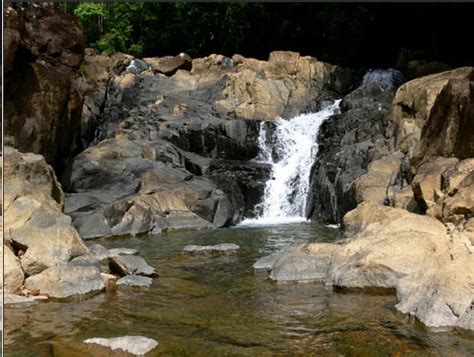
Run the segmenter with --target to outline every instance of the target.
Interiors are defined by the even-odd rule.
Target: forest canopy
[[[258,58],[266,58],[272,50],[294,50],[306,55],[312,55],[328,62],[352,66],[394,66],[404,48],[424,60],[438,60],[454,65],[474,64],[473,49],[462,40],[472,32],[471,25],[474,4],[395,4],[282,3],[251,3],[247,2],[211,3],[178,2],[166,3],[110,3],[62,3],[61,7],[78,18],[84,29],[85,36],[90,46],[101,52],[126,52],[138,57],[168,55],[186,52],[193,57],[217,53],[228,55],[237,53]]]

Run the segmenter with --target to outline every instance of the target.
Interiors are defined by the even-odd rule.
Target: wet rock
[[[110,262],[109,265],[111,272],[115,273],[121,276],[131,275],[152,276],[157,276],[155,269],[146,263],[146,262],[143,258],[138,256],[129,255],[127,256],[117,256],[110,258]]]
[[[71,219],[62,213],[63,193],[61,188],[52,169],[40,155],[20,153],[14,149],[6,147],[4,159],[5,199],[5,226],[7,230],[5,238],[14,249],[25,251],[20,257],[20,263],[25,273],[29,275],[38,273],[49,267],[59,265],[65,265],[73,258],[87,253],[88,251],[71,223]]]
[[[141,276],[135,275],[127,275],[117,280],[117,285],[122,286],[144,287],[150,287],[152,284],[152,279],[148,277]]]
[[[4,244],[3,247],[3,271],[4,293],[7,294],[12,294],[22,287],[24,280],[24,273],[22,269],[18,258],[14,254],[9,247]]]
[[[87,339],[83,342],[90,344],[95,344],[109,348],[113,351],[120,350],[130,353],[137,356],[142,356],[153,350],[158,347],[158,342],[152,339],[140,336],[122,336],[124,337],[108,338],[95,338]]]
[[[237,254],[240,250],[240,246],[230,243],[224,243],[220,244],[207,246],[189,245],[184,247],[183,252],[193,255],[232,255]]]
[[[47,269],[41,273],[30,277],[25,280],[25,287],[29,289],[35,288],[53,298],[61,299],[84,295],[93,295],[103,290],[105,286],[99,270],[95,267],[89,266],[55,266]]]
[[[318,143],[318,151],[314,166],[311,171],[310,184],[311,189],[307,207],[307,217],[329,223],[341,223],[345,213],[355,208],[358,202],[367,198],[378,202],[383,201],[388,194],[389,186],[397,177],[396,172],[402,163],[398,161],[400,154],[395,154],[389,158],[384,157],[390,153],[390,143],[386,138],[385,131],[388,123],[387,114],[393,99],[394,91],[385,89],[374,83],[370,83],[355,90],[343,98],[340,104],[341,112],[327,119],[320,127],[317,139]],[[372,172],[368,172],[370,164]]]

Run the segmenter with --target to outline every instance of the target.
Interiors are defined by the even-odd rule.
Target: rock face
[[[144,356],[144,355],[158,347],[158,342],[152,339],[140,336],[122,336],[124,337],[108,338],[93,338],[85,340],[84,342],[90,344],[95,344],[109,348],[114,351],[117,350],[122,350],[136,356]]]
[[[376,83],[368,83],[349,94],[340,102],[341,114],[335,115],[324,122],[319,129],[318,140],[318,151],[315,165],[312,169],[311,182],[311,192],[307,208],[307,216],[313,219],[331,223],[340,223],[345,213],[356,207],[361,200],[368,198],[383,202],[388,186],[399,166],[390,159],[389,167],[386,167],[385,157],[389,152],[389,140],[385,137],[384,132],[388,122],[387,116],[394,94],[393,90],[384,88]],[[370,170],[370,175],[363,176]]]
[[[123,71],[124,57],[107,59],[88,50],[86,54],[86,78],[84,84],[89,90],[85,98],[89,116],[90,128],[96,128],[93,142],[100,142],[84,151],[70,162],[62,176],[67,192],[65,211],[73,218],[74,224],[83,239],[107,236],[156,232],[173,229],[222,227],[238,223],[244,215],[250,215],[263,194],[264,184],[270,173],[268,165],[250,162],[258,153],[259,120],[272,120],[279,116],[293,116],[303,111],[318,107],[321,101],[348,91],[357,78],[355,73],[296,53],[276,52],[271,54],[268,62],[239,57],[236,61],[215,55],[192,61],[192,68],[186,55],[167,58],[136,60],[127,67],[136,69]],[[100,80],[89,80],[87,76],[98,76]],[[92,100],[96,94],[102,104]]]
[[[413,314],[428,326],[459,326],[472,329],[472,318],[471,303],[474,290],[472,282],[474,265],[474,256],[471,251],[471,245],[467,238],[459,235],[448,234],[443,224],[433,218],[410,213],[403,209],[397,209],[368,202],[359,204],[357,208],[346,215],[344,219],[346,230],[344,240],[337,244],[317,243],[296,246],[285,250],[276,260],[272,259],[270,277],[278,281],[321,281],[328,285],[345,288],[369,290],[380,289],[396,290],[399,301],[397,308],[403,312]]]
[[[49,267],[60,265],[64,265],[73,258],[88,252],[76,230],[72,226],[70,218],[62,213],[63,193],[51,167],[47,164],[42,156],[34,154],[22,154],[11,148],[5,146],[4,157],[4,171],[5,189],[4,193],[5,207],[5,240],[13,247],[16,252],[22,250],[24,254],[19,259],[22,268],[27,275],[37,274]]]
[[[473,67],[465,67],[416,79],[402,85],[395,94],[375,84],[365,85],[346,96],[341,103],[342,113],[327,120],[321,127],[318,139],[319,149],[311,180],[312,194],[307,210],[308,217],[329,222],[342,222],[343,215],[363,201],[371,201],[408,209],[413,212],[425,213],[441,195],[447,194],[441,186],[441,173],[457,160],[472,158],[474,145],[472,121],[473,93]],[[421,178],[427,175],[426,171],[436,170],[429,165],[441,165],[439,173],[429,173],[431,183]],[[425,199],[422,186],[431,191]],[[458,183],[463,173],[459,173],[454,182]],[[433,211],[432,215],[440,217],[444,215]]]
[[[94,294],[102,291],[105,287],[100,271],[96,268],[91,266],[55,266],[47,269],[41,273],[30,277],[25,280],[25,287],[29,289],[36,288],[42,293],[46,293],[53,298],[61,299],[88,294]]]
[[[81,28],[72,16],[64,14],[51,4],[29,4],[25,5],[11,4],[5,8],[5,120],[5,143],[24,152],[32,152],[44,155],[48,163],[59,167],[68,156],[80,147],[79,139],[82,104],[82,99],[75,80],[84,54],[84,40]]]

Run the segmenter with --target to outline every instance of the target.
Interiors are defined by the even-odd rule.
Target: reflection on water
[[[221,356],[348,355],[352,356],[421,355],[472,355],[474,348],[474,337],[471,333],[454,331],[439,333],[431,332],[418,323],[394,310],[395,296],[335,293],[317,284],[276,284],[268,280],[266,274],[254,273],[251,266],[259,257],[281,249],[287,245],[311,241],[332,241],[337,234],[334,229],[309,223],[300,223],[279,226],[257,227],[240,227],[209,232],[179,232],[138,238],[101,240],[106,247],[133,247],[160,273],[150,289],[119,290],[96,296],[87,300],[64,303],[46,303],[27,308],[6,309],[5,314],[5,350],[7,356],[98,356],[97,351],[87,349],[80,341],[93,337],[112,337],[126,335],[141,335],[153,338],[160,342],[160,348],[149,355],[196,356]],[[212,258],[190,257],[181,254],[181,249],[188,244],[215,244],[229,242],[238,244],[245,250],[241,256]]]

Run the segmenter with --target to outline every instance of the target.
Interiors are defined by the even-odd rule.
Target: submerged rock
[[[152,279],[148,277],[141,276],[135,275],[126,275],[118,280],[116,284],[116,285],[123,286],[144,287],[150,287],[152,284]]]
[[[109,348],[114,351],[117,350],[122,350],[137,356],[142,356],[153,350],[158,347],[158,342],[152,339],[140,336],[122,336],[124,337],[108,338],[95,338],[87,339],[83,342],[90,344],[95,344]]]
[[[25,287],[29,289],[38,289],[41,293],[46,294],[50,297],[54,298],[61,299],[83,295],[90,295],[98,293],[104,290],[105,286],[102,278],[99,269],[91,266],[55,266],[47,269],[41,273],[30,277],[25,280]]]
[[[207,246],[191,245],[186,246],[183,248],[183,252],[193,255],[232,255],[237,254],[240,250],[240,246],[230,243],[221,243],[223,244],[211,245]]]
[[[151,266],[147,264],[143,258],[138,256],[129,255],[127,256],[115,256],[110,258],[109,265],[111,272],[115,273],[121,276],[132,275],[153,276],[157,276],[155,269]]]

